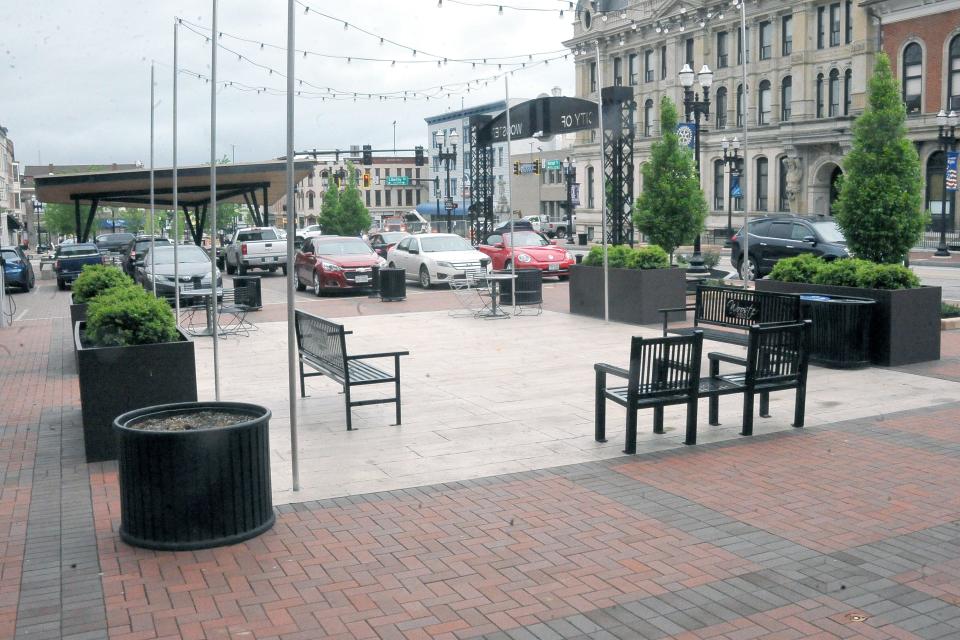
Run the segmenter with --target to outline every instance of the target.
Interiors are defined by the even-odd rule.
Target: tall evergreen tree
[[[901,263],[924,228],[926,215],[922,210],[921,164],[916,149],[906,136],[906,113],[897,82],[892,74],[888,57],[881,52],[876,58],[874,73],[869,84],[869,105],[853,124],[853,149],[843,160],[844,175],[842,179],[839,197],[835,204],[834,215],[846,238],[851,251],[859,257],[882,263]]]
[[[634,223],[651,241],[669,253],[672,261],[675,249],[681,245],[691,243],[703,229],[707,213],[707,203],[700,185],[693,157],[689,149],[680,144],[676,131],[678,117],[676,107],[668,97],[663,96],[660,106],[661,140],[652,143],[650,160],[642,167],[643,181],[643,192],[634,205]]]
[[[372,220],[368,210],[362,200],[356,178],[356,172],[353,165],[348,162],[348,180],[346,188],[340,197],[340,212],[339,235],[358,236],[371,228]]]
[[[324,193],[318,222],[323,230],[329,233],[337,233],[332,229],[339,229],[340,222],[339,218],[340,214],[340,192],[333,176],[328,177],[327,187]]]

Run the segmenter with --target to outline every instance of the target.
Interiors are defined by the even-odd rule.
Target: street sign
[[[546,160],[546,168],[549,170],[557,170],[561,169],[562,161],[558,159],[553,160]]]
[[[408,186],[410,183],[410,178],[406,176],[386,176],[386,186]]]
[[[534,174],[535,163],[520,163],[520,175],[529,174]]]
[[[449,211],[454,210],[458,208],[458,203],[450,201],[446,201],[444,207],[445,205],[445,209]]]

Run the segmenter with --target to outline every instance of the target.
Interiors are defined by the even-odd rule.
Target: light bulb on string
[[[344,21],[343,26],[344,26],[344,30],[348,30],[349,26],[347,22]]]
[[[309,13],[310,9],[310,7],[305,5],[304,12],[305,15]]]
[[[498,15],[502,16],[504,12],[503,11],[503,6],[499,6],[498,13]]]

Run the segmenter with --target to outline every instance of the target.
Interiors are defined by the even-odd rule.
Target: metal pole
[[[220,402],[219,355],[219,340],[217,297],[217,270],[216,257],[217,239],[216,235],[217,223],[217,188],[216,127],[217,67],[218,32],[217,28],[217,10],[218,0],[212,0],[211,57],[211,103],[210,178],[210,199],[211,221],[210,226],[211,248],[211,296],[210,300],[211,310],[211,328],[213,344],[214,366],[215,400]]]
[[[295,0],[288,0],[287,100],[287,167],[287,200],[288,204],[286,274],[287,314],[288,388],[290,423],[292,476],[292,489],[299,492],[299,468],[297,427],[298,423],[297,386],[297,371],[298,359],[295,328],[294,249],[296,215],[294,193],[295,188],[294,139],[295,45]]]
[[[6,307],[8,303],[6,297],[5,286],[5,269],[0,264],[0,328],[4,328],[8,326],[12,323],[12,316],[8,322]],[[5,208],[0,211],[0,245],[6,240],[8,232],[7,214]],[[0,262],[2,262],[2,257],[0,257]]]
[[[150,113],[150,176],[149,181],[150,197],[150,229],[151,239],[150,243],[151,275],[151,286],[153,295],[156,296],[155,241],[155,211],[154,140],[155,100],[154,96],[155,90],[155,64],[151,61]]]
[[[747,60],[746,46],[747,42],[746,19],[746,9],[745,0],[740,0],[739,5],[741,16],[741,32],[742,36],[740,39],[742,67],[743,98],[741,102],[742,114],[743,144],[743,168],[739,173],[741,180],[741,188],[747,174],[748,156],[748,105]],[[743,260],[747,261],[746,276],[743,281],[744,290],[748,288],[750,279],[749,266],[749,193],[742,196],[744,205],[744,233]]]
[[[445,164],[446,176],[445,186],[446,196],[445,209],[446,207],[446,229],[447,233],[452,233],[452,221],[451,210],[449,207],[452,202],[452,196],[450,192],[450,154],[446,147],[444,147],[443,155]]]
[[[602,92],[603,82],[603,76],[600,52],[600,39],[594,41],[596,51],[598,88],[598,125],[600,132],[599,138],[600,142],[601,182],[601,209],[604,293],[604,321],[609,323],[609,283],[608,260],[607,231],[607,223],[605,169],[606,164],[605,160]]]
[[[175,19],[174,24],[173,88],[173,129],[172,152],[172,197],[173,219],[174,286],[175,316],[178,327],[180,323],[180,289],[178,251],[180,237],[178,221],[179,214],[178,191],[178,115],[177,111],[178,97],[178,33],[179,19]]]
[[[514,218],[512,206],[512,172],[507,171],[508,180],[507,181],[510,198],[509,213],[510,243],[511,289],[512,313],[516,316],[516,277],[514,231]],[[505,74],[506,125],[507,129],[507,167],[511,167],[511,153],[512,131],[510,108],[509,79]],[[494,303],[492,308],[496,309],[496,304]]]
[[[945,127],[941,126],[939,133],[941,147],[944,158],[944,174],[941,207],[941,215],[940,236],[937,250],[934,255],[941,257],[946,257],[950,255],[946,243],[946,231],[947,199],[947,160],[950,149]]]
[[[568,157],[565,169],[566,175],[566,198],[568,225],[567,239],[568,244],[572,244],[576,235],[573,220],[572,189],[575,170],[569,157]]]

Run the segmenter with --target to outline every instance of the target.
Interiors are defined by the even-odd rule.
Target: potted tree
[[[194,345],[177,327],[168,303],[151,295],[139,287],[118,287],[102,293],[89,301],[86,321],[74,324],[74,331],[86,456],[88,463],[116,458],[116,444],[110,425],[116,416],[136,408],[172,402],[193,401],[197,399]]]
[[[110,265],[86,265],[71,287],[71,304],[70,308],[71,324],[85,320],[87,303],[100,294],[111,289],[129,286],[135,286],[135,282],[118,267]]]

